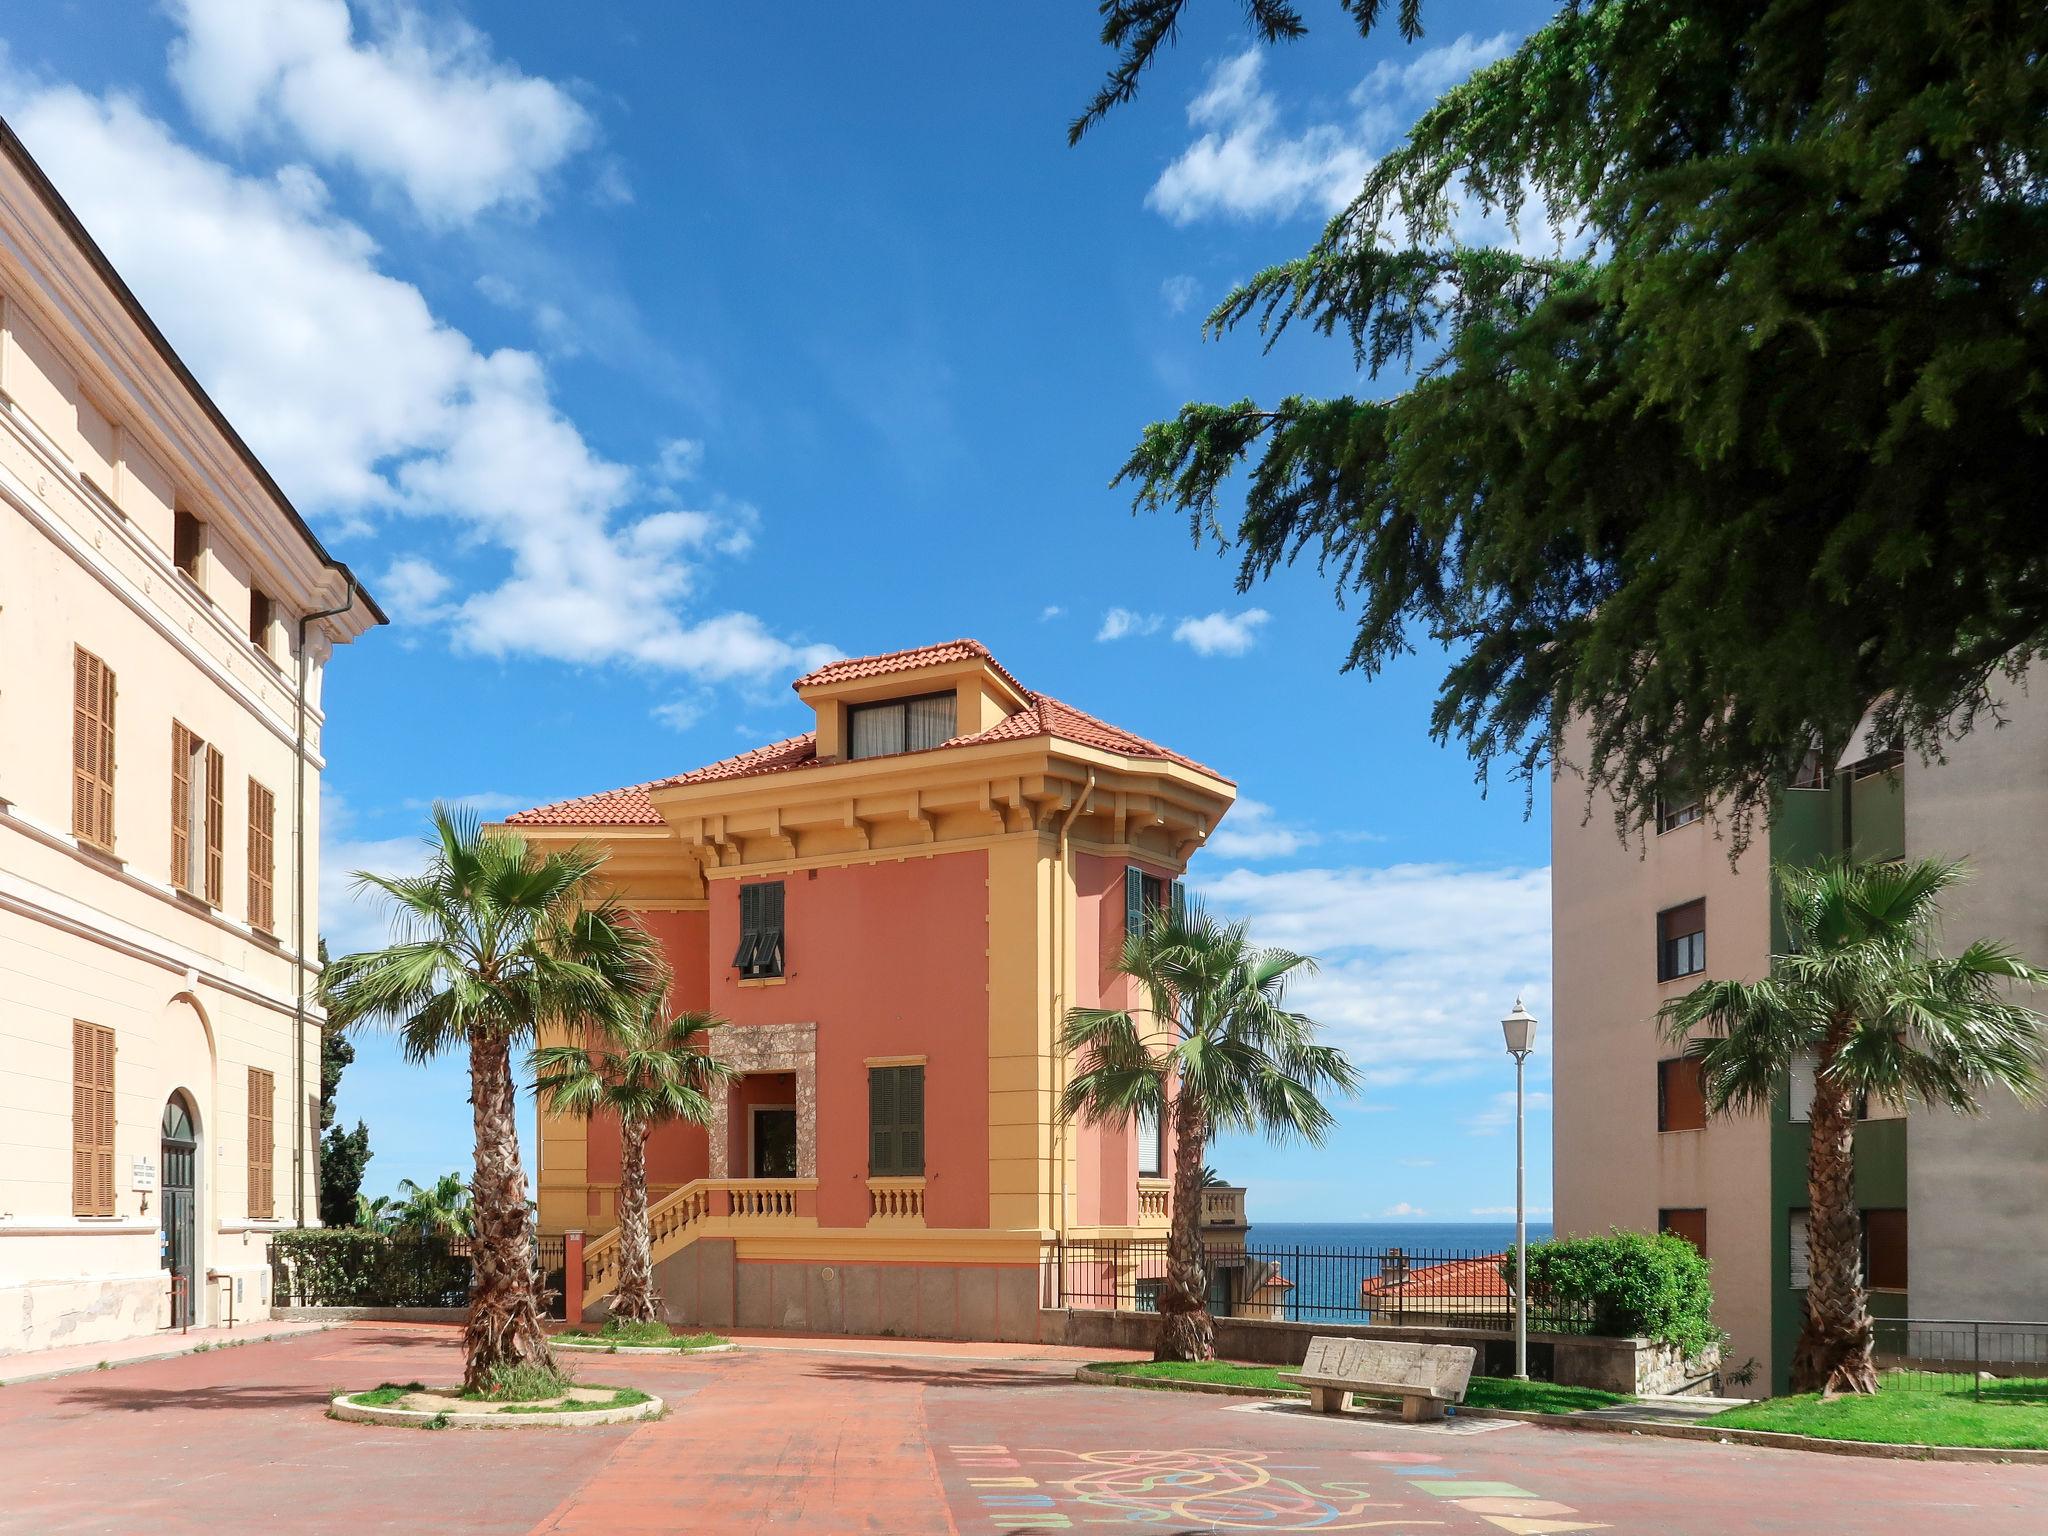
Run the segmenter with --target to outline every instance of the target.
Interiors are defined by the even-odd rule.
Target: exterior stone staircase
[[[701,1237],[733,1237],[759,1233],[784,1233],[815,1229],[815,1179],[703,1179],[681,1186],[649,1206],[651,1260],[657,1265]],[[582,1298],[585,1306],[611,1293],[618,1283],[620,1258],[619,1229],[615,1228],[584,1245]]]

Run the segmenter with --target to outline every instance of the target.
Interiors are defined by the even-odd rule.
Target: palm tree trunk
[[[1166,1272],[1159,1297],[1160,1327],[1155,1352],[1156,1360],[1203,1361],[1214,1359],[1214,1325],[1206,1306],[1206,1274],[1199,1228],[1203,1153],[1206,1147],[1206,1117],[1196,1096],[1183,1091],[1173,1103],[1175,1147]]]
[[[647,1129],[644,1122],[625,1118],[621,1123],[621,1176],[619,1192],[620,1242],[620,1275],[610,1309],[613,1316],[633,1322],[652,1322],[657,1318],[657,1302],[652,1286],[645,1156]]]
[[[1861,1278],[1860,1229],[1853,1188],[1855,1106],[1847,1090],[1829,1071],[1854,1022],[1846,1019],[1834,1023],[1819,1053],[1811,1112],[1808,1169],[1808,1284],[1805,1315],[1790,1372],[1792,1392],[1874,1393],[1879,1389],[1873,1359],[1873,1327]]]
[[[553,1368],[553,1358],[543,1330],[535,1280],[533,1234],[514,1116],[516,1099],[508,1041],[496,1034],[472,1031],[470,1045],[475,1152],[473,1265],[474,1273],[465,1338],[465,1390],[487,1390],[492,1373],[500,1367],[531,1363]]]

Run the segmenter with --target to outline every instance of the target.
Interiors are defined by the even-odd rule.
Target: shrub
[[[1670,1233],[1654,1235],[1616,1229],[1607,1236],[1555,1239],[1531,1245],[1528,1256],[1532,1308],[1582,1318],[1585,1332],[1610,1337],[1643,1336],[1695,1356],[1724,1340],[1711,1318],[1710,1264],[1686,1239]],[[1514,1261],[1510,1255],[1503,1267],[1512,1284]]]
[[[466,1302],[470,1276],[469,1257],[452,1253],[447,1240],[402,1233],[386,1234],[353,1229],[295,1229],[276,1234],[270,1245],[275,1305],[400,1307],[409,1306],[460,1306]]]

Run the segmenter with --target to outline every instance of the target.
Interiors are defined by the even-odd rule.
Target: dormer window
[[[848,758],[860,759],[939,747],[956,735],[956,693],[947,692],[877,703],[848,707]]]

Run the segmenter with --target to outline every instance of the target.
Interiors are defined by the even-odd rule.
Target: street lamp
[[[1524,1066],[1534,1048],[1537,1023],[1518,996],[1511,1012],[1501,1021],[1506,1047],[1516,1064],[1516,1380],[1527,1380],[1527,1294],[1526,1183],[1524,1121]]]

